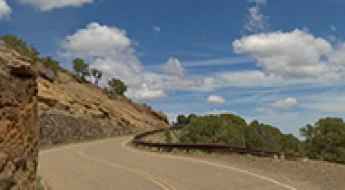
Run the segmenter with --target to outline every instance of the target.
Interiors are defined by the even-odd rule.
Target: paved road
[[[54,190],[296,190],[293,187],[264,176],[230,166],[204,160],[145,152],[126,146],[126,143],[131,139],[128,137],[123,137],[82,144],[67,146],[40,152],[39,173]]]

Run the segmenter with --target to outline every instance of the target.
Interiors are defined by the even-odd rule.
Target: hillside
[[[135,103],[125,97],[119,96],[115,98],[109,98],[101,89],[90,83],[82,82],[75,77],[72,73],[61,68],[54,70],[36,60],[35,65],[39,73],[38,82],[39,115],[41,131],[41,146],[91,139],[113,136],[129,134],[137,131],[141,131],[167,127],[168,123],[163,115],[154,111],[148,107]],[[18,61],[27,62],[32,64],[33,61],[22,53],[19,53],[2,42],[0,45],[0,59],[7,62],[14,62]]]
[[[54,82],[47,80],[42,77],[38,78],[39,90],[39,105],[42,136],[41,144],[53,144],[63,142],[67,140],[80,140],[86,138],[94,138],[126,134],[137,131],[144,130],[149,130],[155,128],[167,127],[168,125],[160,114],[146,107],[137,104],[124,97],[119,97],[115,99],[111,99],[100,89],[91,84],[85,83],[80,83],[74,77],[67,73],[59,71]]]

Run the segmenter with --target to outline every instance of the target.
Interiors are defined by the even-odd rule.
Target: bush
[[[112,97],[114,97],[119,96],[117,95],[123,96],[126,91],[127,91],[127,87],[124,82],[118,79],[112,78],[114,79],[109,80],[108,83],[108,90],[107,90],[109,95]]]
[[[165,139],[167,143],[172,143],[172,141],[173,139],[170,131],[165,131],[164,133]]]
[[[61,68],[58,61],[55,60],[50,57],[46,57],[41,59],[42,64],[51,69],[52,69],[52,71],[56,74]]]

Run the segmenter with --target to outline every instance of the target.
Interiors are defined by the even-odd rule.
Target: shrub
[[[61,68],[58,61],[55,60],[50,57],[46,57],[41,59],[42,64],[51,69],[52,69],[52,71],[56,74]]]
[[[164,133],[165,139],[167,143],[172,143],[172,141],[173,139],[170,131],[165,131]]]
[[[108,92],[112,97],[114,96],[116,97],[118,95],[123,96],[126,91],[127,91],[127,87],[124,82],[118,79],[112,78],[114,79],[109,80],[108,83]]]

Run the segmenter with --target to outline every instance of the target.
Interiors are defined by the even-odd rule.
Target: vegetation
[[[259,122],[255,121],[248,125],[243,118],[232,114],[222,114],[220,115],[196,116],[195,115],[185,116],[179,116],[177,122],[177,126],[183,126],[178,134],[178,138],[181,143],[205,143],[226,144],[234,146],[243,147],[251,149],[282,152],[297,155],[302,155],[302,143],[297,138],[292,135],[285,135],[278,129],[272,126],[264,124],[260,124]]]
[[[38,176],[40,177],[37,177],[36,182],[36,190],[45,190],[45,186],[44,188],[42,177]]]
[[[231,114],[224,114],[220,115],[197,116],[193,115],[187,116],[182,115],[178,116],[176,126],[182,126],[177,136],[180,143],[213,143],[226,144],[243,147],[250,149],[254,149],[281,152],[294,156],[306,156],[310,158],[315,159],[341,163],[345,163],[345,122],[339,118],[323,118],[313,125],[308,125],[300,130],[302,135],[305,139],[302,141],[290,134],[283,134],[279,129],[272,126],[254,121],[248,125],[241,117]]]
[[[89,66],[84,60],[80,58],[77,58],[73,60],[73,68],[74,70],[77,75],[81,80],[86,81],[86,77],[88,77],[92,74],[90,74]]]
[[[305,138],[305,145],[306,155],[310,158],[336,162],[345,163],[345,124],[343,120],[339,118],[325,118],[320,120],[313,125],[308,125],[301,129],[301,133]]]
[[[114,79],[109,80],[108,83],[108,90],[107,90],[109,95],[113,97],[115,97],[119,95],[119,96],[123,96],[126,91],[127,91],[127,87],[124,82],[118,79],[112,78]]]
[[[59,66],[59,62],[50,57],[44,57],[46,58],[41,58],[41,63],[52,70],[55,74],[61,69],[60,64]]]
[[[248,148],[255,149],[262,149],[272,151],[283,152],[290,155],[294,155],[299,156],[303,154],[303,146],[299,139],[290,134],[287,135],[282,133],[279,129],[267,124],[261,124],[257,121],[253,121],[249,126],[250,127],[245,128],[246,146]]]
[[[32,62],[34,62],[39,59],[39,54],[37,50],[26,43],[25,41],[18,37],[13,35],[3,35],[5,36],[1,36],[0,39],[1,40],[5,43],[6,46],[15,50],[22,55],[32,59]]]
[[[172,135],[170,131],[165,131],[164,134],[165,138],[167,143],[172,143]]]

